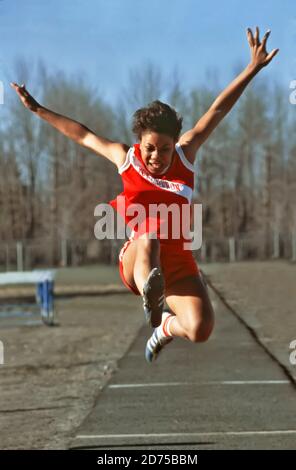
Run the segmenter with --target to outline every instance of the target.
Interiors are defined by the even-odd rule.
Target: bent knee
[[[209,338],[213,330],[214,326],[214,320],[200,320],[202,321],[198,321],[192,322],[190,326],[187,331],[187,336],[189,340],[196,343],[199,342],[206,342]]]

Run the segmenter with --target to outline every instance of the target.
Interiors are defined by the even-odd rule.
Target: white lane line
[[[255,380],[251,381],[220,381],[198,382],[174,382],[154,383],[138,384],[140,383],[128,384],[112,384],[107,387],[111,389],[132,388],[157,387],[182,386],[194,386],[217,385],[269,385],[286,384],[290,384],[290,381],[286,380],[264,380],[258,381]]]
[[[89,435],[77,435],[76,438],[79,439],[97,439],[136,438],[144,438],[177,437],[198,437],[233,436],[243,436],[266,435],[292,435],[296,434],[296,430],[273,430],[267,431],[243,431],[209,432],[183,433],[175,433],[139,434],[123,434]]]

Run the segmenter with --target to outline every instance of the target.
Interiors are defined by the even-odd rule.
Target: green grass
[[[91,284],[99,284],[103,285],[106,284],[117,283],[121,284],[121,281],[119,273],[118,266],[112,266],[106,265],[100,264],[102,265],[95,265],[79,267],[58,268],[56,271],[56,284],[82,284],[86,285]]]

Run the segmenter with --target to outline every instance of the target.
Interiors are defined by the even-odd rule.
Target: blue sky
[[[247,26],[252,27],[259,26],[262,34],[269,28],[272,32],[268,42],[268,50],[280,47],[280,52],[269,67],[263,70],[261,74],[276,79],[289,89],[290,80],[296,79],[296,17],[293,0],[247,0],[201,1],[195,0],[6,0],[0,1],[1,76],[6,88],[8,80],[16,80],[13,70],[13,64],[16,57],[26,58],[34,65],[40,57],[51,71],[62,70],[70,75],[82,71],[89,82],[99,90],[111,102],[120,96],[123,87],[126,83],[130,69],[150,61],[159,65],[165,76],[171,76],[176,65],[184,88],[205,83],[208,71],[217,68],[219,75],[219,86],[224,88],[234,76],[234,67],[238,64],[247,65],[250,56],[245,30]],[[33,79],[27,86],[34,95],[34,85]]]

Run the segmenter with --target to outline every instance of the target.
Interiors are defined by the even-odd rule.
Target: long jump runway
[[[71,444],[70,449],[144,449],[148,450],[179,449],[296,449],[296,399],[295,388],[279,365],[256,342],[244,326],[231,314],[220,300],[211,293],[216,313],[216,328],[209,341],[202,344],[194,344],[177,338],[163,350],[156,362],[150,365],[145,362],[144,351],[146,340],[151,330],[146,326],[142,328],[126,355],[121,359],[117,370],[111,380],[100,394],[93,410],[78,430]]]

